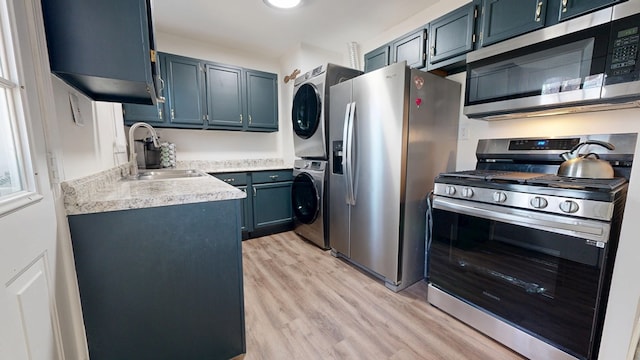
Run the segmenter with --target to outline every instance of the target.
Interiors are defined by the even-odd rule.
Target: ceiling
[[[268,58],[277,58],[302,43],[337,52],[346,52],[348,42],[361,43],[370,39],[441,0],[304,0],[303,5],[296,9],[286,11],[268,7],[260,0],[153,0],[153,12],[154,26],[156,31],[200,40],[230,48],[259,53]]]

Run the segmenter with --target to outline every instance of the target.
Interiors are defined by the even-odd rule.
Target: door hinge
[[[475,43],[476,41],[476,37],[475,33],[473,34],[472,35],[472,43]]]
[[[474,8],[474,16],[473,14],[474,19],[477,19],[478,13],[478,12],[477,8]]]
[[[426,29],[423,33],[423,39],[426,40],[427,40],[427,34],[428,36]]]
[[[155,63],[156,61],[157,54],[155,50],[151,49],[153,50],[150,50],[150,59],[152,63]]]
[[[423,53],[423,55],[422,60],[426,60],[427,56],[426,57],[426,53]]]

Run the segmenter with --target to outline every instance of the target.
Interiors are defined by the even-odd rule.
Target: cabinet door
[[[247,112],[246,127],[249,130],[264,131],[278,131],[278,103],[277,76],[276,74],[250,70],[246,70],[246,94]]]
[[[559,17],[560,21],[566,20],[586,13],[595,10],[621,2],[621,0],[561,0],[560,10]]]
[[[244,121],[242,97],[242,70],[239,68],[224,66],[216,64],[206,64],[206,87],[207,109],[208,127],[213,128],[233,128],[242,129]]]
[[[177,127],[196,127],[200,128],[204,125],[203,102],[203,80],[201,66],[199,60],[173,55],[167,55],[166,60],[166,76],[168,95],[169,122]]]
[[[391,63],[401,62],[406,60],[409,67],[414,68],[422,68],[425,66],[426,58],[425,48],[426,42],[426,29],[420,29],[403,37],[393,42],[391,46],[392,53],[391,54]]]
[[[491,44],[537,29],[544,27],[545,23],[545,16],[547,0],[483,0],[482,11],[482,30],[480,34],[480,46],[485,46]]]
[[[477,12],[476,7],[474,3],[470,3],[429,23],[429,55],[428,66],[430,70],[438,67],[433,65],[464,54],[474,49],[474,36],[475,20]]]
[[[253,222],[253,218],[252,203],[251,198],[247,192],[247,186],[238,186],[237,188],[241,190],[247,194],[246,198],[242,199],[241,206],[242,217],[241,222],[241,231],[246,232],[250,232],[254,230],[252,226]]]
[[[369,72],[389,65],[390,57],[389,59],[390,52],[390,48],[387,44],[383,46],[368,53],[364,57],[364,71]]]
[[[158,104],[158,106],[151,105],[129,104],[122,104],[123,117],[125,125],[131,125],[136,122],[142,121],[150,124],[154,126],[160,126],[164,124],[164,113],[162,104]]]
[[[254,230],[267,226],[287,223],[292,221],[291,187],[293,182],[287,181],[285,182],[279,182],[263,184],[253,184],[253,212],[254,218],[253,220]]]

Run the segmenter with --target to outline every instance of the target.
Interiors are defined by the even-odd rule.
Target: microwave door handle
[[[348,155],[347,153],[348,161],[348,174],[349,172],[348,192],[350,196],[350,206],[356,206],[355,181],[355,163],[357,155],[355,152],[355,147],[354,143],[355,137],[355,126],[356,106],[356,102],[352,102],[350,111],[349,120],[349,124],[348,135],[349,139],[348,146]]]
[[[351,107],[352,103],[351,102],[346,105],[345,112],[343,128],[343,149],[342,166],[344,170],[344,176],[346,192],[345,202],[349,205],[351,204],[350,183],[350,165],[349,128],[349,124],[351,111]]]
[[[596,221],[584,219],[580,220],[573,218],[569,221],[560,221],[558,216],[540,213],[536,213],[526,210],[513,209],[495,205],[474,203],[473,205],[468,205],[465,201],[461,201],[456,199],[446,199],[435,197],[432,204],[433,209],[438,209],[460,214],[477,217],[500,222],[562,234],[592,240],[603,243],[608,241],[610,229],[610,225]]]

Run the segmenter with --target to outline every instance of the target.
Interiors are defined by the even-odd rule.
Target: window
[[[35,190],[33,178],[31,176],[28,144],[27,139],[25,116],[22,100],[21,88],[18,79],[18,64],[14,45],[13,30],[6,1],[1,1],[0,6],[0,149],[0,214],[6,210],[7,205],[17,199],[30,194]]]

